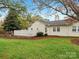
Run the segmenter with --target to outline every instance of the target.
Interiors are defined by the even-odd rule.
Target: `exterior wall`
[[[35,23],[32,24],[32,26],[28,28],[28,30],[16,30],[14,31],[14,35],[16,35],[16,36],[36,36],[36,34],[37,32],[43,32],[45,34],[45,25],[41,22],[40,21],[36,21]],[[57,32],[57,31],[56,32],[53,32],[53,27],[56,27],[56,26],[50,26],[50,27],[47,27],[47,33],[48,35],[57,35],[57,36],[79,36],[79,32],[73,32],[72,29],[73,26],[77,26],[77,27],[79,26],[79,22],[72,24],[71,26],[59,26],[60,27],[60,32]],[[58,26],[57,27],[58,27]]]
[[[79,22],[75,23],[70,26],[59,26],[60,28],[60,32],[55,31],[57,32],[53,32],[53,28],[54,26],[48,27],[48,33],[47,31],[48,35],[53,35],[64,36],[79,36],[79,32],[77,31],[78,32],[73,32],[72,29],[73,25],[74,26],[78,27],[79,26]],[[56,27],[57,26],[55,26],[55,27]]]
[[[76,26],[78,31],[79,22],[78,22],[76,23],[75,23],[71,26],[69,28],[69,36],[79,36],[79,31],[73,32],[72,30],[72,26]]]
[[[47,31],[48,35],[54,35],[63,36],[67,36],[69,33],[68,28],[70,27],[64,26],[59,26],[60,28],[60,32],[54,31],[56,32],[53,32],[53,28],[54,26],[50,27],[48,27],[48,33]],[[55,27],[57,27],[56,25]]]
[[[45,26],[42,22],[38,21],[37,21],[33,24],[32,25],[32,26],[27,29],[30,30],[32,32],[34,33],[32,34],[36,34],[37,32],[41,32],[45,33]],[[32,27],[33,30],[31,30]]]
[[[31,25],[32,26],[27,29],[29,30],[15,30],[14,33],[15,36],[36,36],[37,31],[38,32],[42,32],[45,33],[45,26],[42,22],[38,21],[37,21]]]

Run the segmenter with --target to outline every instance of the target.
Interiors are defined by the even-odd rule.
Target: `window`
[[[53,32],[60,32],[60,27],[53,27]]]
[[[47,32],[47,28],[45,28],[45,32]]]
[[[53,32],[57,31],[56,30],[56,27],[53,27]]]
[[[60,27],[57,27],[57,32],[60,32]]]
[[[37,29],[38,31],[38,28]]]
[[[73,26],[72,29],[73,32],[76,32],[76,26]]]
[[[33,30],[33,28],[30,29]]]

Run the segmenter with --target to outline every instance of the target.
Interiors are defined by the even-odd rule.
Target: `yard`
[[[71,39],[69,38],[51,38],[39,40],[20,40],[8,39],[0,38],[0,59],[79,59],[79,46],[71,43]]]

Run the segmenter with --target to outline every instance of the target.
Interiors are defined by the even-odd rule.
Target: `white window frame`
[[[72,26],[72,32],[76,32],[77,31],[77,27],[76,26]]]
[[[60,32],[60,27],[57,27],[57,32]]]
[[[56,27],[53,27],[53,32],[56,32]]]
[[[60,32],[60,27],[53,27],[53,32]]]

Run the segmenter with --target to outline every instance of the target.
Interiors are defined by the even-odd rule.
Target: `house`
[[[79,36],[79,21],[75,20],[71,18],[67,18],[69,19],[62,20],[48,21],[39,20],[34,22],[28,29],[29,30],[16,30],[14,31],[14,35],[19,36],[36,36],[36,33],[39,32],[44,32],[42,33],[47,34],[53,36],[53,35],[60,36]]]

